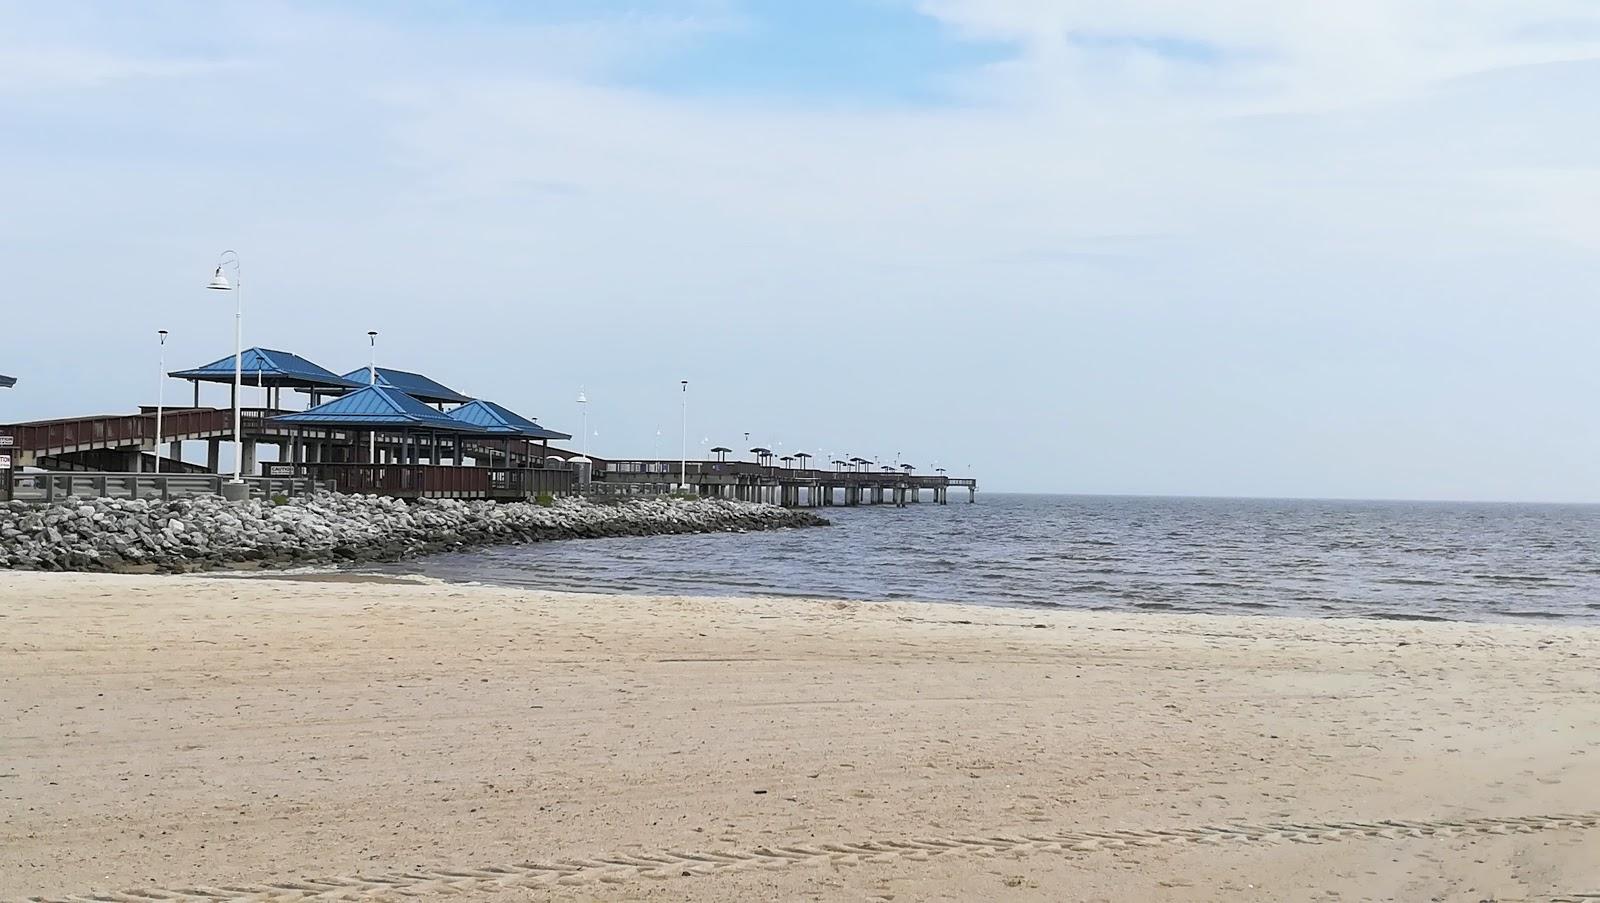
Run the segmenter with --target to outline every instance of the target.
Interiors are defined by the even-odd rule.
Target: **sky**
[[[0,421],[126,411],[158,395],[156,329],[169,329],[169,370],[232,353],[233,296],[203,289],[224,248],[241,258],[245,344],[292,350],[341,373],[367,363],[367,330],[377,330],[379,364],[415,370],[573,433],[587,392],[591,451],[606,457],[679,454],[686,378],[690,456],[716,444],[898,460],[977,476],[984,490],[1255,496],[1600,501],[1600,1],[1590,0],[1116,0],[641,0],[518,2],[0,2],[0,371],[20,379],[0,396]],[[167,382],[168,400],[188,399],[188,383]]]

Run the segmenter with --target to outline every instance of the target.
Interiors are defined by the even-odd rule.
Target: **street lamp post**
[[[162,328],[158,333],[159,346],[158,381],[158,401],[155,420],[155,472],[159,474],[161,470],[161,448],[163,433],[164,391],[165,377],[164,348],[168,331]]]
[[[376,386],[376,363],[375,340],[378,333],[369,329],[367,333],[369,340],[369,385]],[[369,432],[369,464],[376,464],[376,449],[375,445],[376,431],[375,425]]]
[[[236,346],[233,391],[233,421],[234,473],[232,483],[242,484],[242,433],[241,416],[242,370],[242,270],[238,253],[230,249],[222,252],[212,280],[206,288],[213,290],[233,291],[236,298]],[[235,272],[235,279],[231,286],[222,269],[231,262]]]
[[[687,392],[688,380],[680,380],[682,401],[682,439],[680,485],[680,491],[687,491]]]
[[[576,401],[580,407],[581,415],[581,424],[582,436],[581,440],[580,455],[587,460],[587,443],[588,439],[587,418],[587,408],[588,400],[585,392],[581,386]]]

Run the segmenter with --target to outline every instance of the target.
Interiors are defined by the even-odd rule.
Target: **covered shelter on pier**
[[[363,367],[345,374],[343,378],[363,387],[370,384],[386,388],[396,389],[420,401],[437,406],[442,410],[442,406],[448,404],[466,404],[475,400],[422,374],[385,367]]]
[[[314,405],[319,395],[359,388],[363,383],[356,383],[293,353],[257,347],[242,350],[239,356],[240,381],[242,385],[260,388],[266,392],[265,407],[281,411],[281,391],[285,388],[311,392]],[[194,407],[199,408],[199,383],[206,382],[233,384],[235,376],[235,356],[229,355],[199,367],[169,372],[168,377],[192,381],[194,388]]]
[[[489,434],[479,440],[479,447],[486,447],[493,451],[492,438],[501,440],[501,450],[508,465],[511,460],[514,440],[521,440],[523,456],[530,466],[543,467],[549,456],[548,440],[569,440],[571,435],[544,428],[536,422],[494,402],[482,399],[473,399],[443,415],[449,420],[475,427]],[[533,445],[534,440],[540,444],[536,455]]]
[[[458,466],[462,464],[464,436],[482,437],[490,431],[477,425],[453,419],[396,388],[368,384],[307,410],[273,417],[271,423],[314,430],[324,437],[331,430],[351,434],[344,443],[296,443],[297,449],[304,444],[307,452],[296,464],[329,463],[359,463],[359,434],[368,434],[368,457],[376,457],[380,449],[395,463],[421,463],[425,458],[430,464],[438,465],[446,438],[452,460]],[[340,448],[349,460],[338,462],[323,459],[328,455],[339,455]],[[386,463],[368,459],[367,464]]]
[[[0,388],[9,388],[14,387],[16,381],[15,377],[0,375]]]
[[[333,483],[340,491],[376,493],[403,498],[435,497],[517,499],[570,492],[574,485],[573,472],[564,467],[511,467],[509,449],[514,433],[538,431],[548,437],[565,436],[539,427],[522,417],[508,418],[509,428],[493,429],[466,416],[454,418],[393,387],[369,384],[311,409],[271,418],[275,425],[296,429],[295,462],[284,469]],[[476,408],[487,423],[513,413],[487,403]],[[495,464],[496,444],[506,451],[506,463]],[[452,464],[440,464],[447,452]]]

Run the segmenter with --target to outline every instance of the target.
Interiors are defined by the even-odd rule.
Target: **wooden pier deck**
[[[924,493],[931,493],[934,504],[948,504],[950,488],[967,488],[969,504],[975,501],[978,486],[976,478],[883,471],[810,469],[734,461],[689,461],[665,460],[629,460],[597,462],[593,486],[599,491],[620,493],[669,491],[675,487],[697,495],[767,502],[788,507],[811,507],[891,504],[900,507],[921,502]]]
[[[592,456],[592,479],[584,482],[582,472],[567,462],[577,453],[545,444],[485,435],[437,433],[411,437],[378,436],[375,442],[350,429],[293,426],[270,419],[287,411],[248,407],[241,411],[245,475],[310,479],[346,492],[367,492],[407,498],[437,497],[514,499],[566,493],[639,494],[685,491],[700,495],[802,507],[918,504],[928,495],[935,504],[948,504],[950,489],[967,489],[967,502],[976,501],[977,482],[974,478],[884,470],[806,468],[745,461],[688,461],[686,478],[681,460],[613,460]],[[17,477],[24,466],[55,472],[149,473],[158,461],[162,473],[217,474],[223,444],[232,440],[232,411],[226,408],[167,408],[158,448],[153,408],[130,414],[69,418],[0,426],[0,433]],[[204,443],[207,460],[203,465],[178,458],[181,443]],[[257,463],[258,446],[275,445],[280,460]],[[378,462],[365,461],[374,452]]]

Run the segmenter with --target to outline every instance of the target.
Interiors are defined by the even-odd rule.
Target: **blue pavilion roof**
[[[0,375],[0,387],[7,388],[14,387],[16,380],[14,377]]]
[[[397,389],[415,398],[426,402],[449,403],[467,403],[472,399],[422,374],[389,368],[376,367],[376,385]],[[361,385],[368,385],[371,380],[369,368],[364,367],[345,374],[343,378]]]
[[[570,435],[543,428],[535,422],[491,401],[475,399],[449,412],[447,416],[453,420],[479,427],[493,433],[539,439],[571,439]]]
[[[344,378],[300,356],[282,351],[253,347],[240,352],[240,367],[243,382],[250,385],[288,386],[326,388],[351,388],[362,384]],[[234,356],[230,355],[196,368],[170,372],[169,376],[174,378],[221,382],[232,382],[234,375]]]
[[[291,424],[360,427],[386,426],[428,428],[454,432],[484,432],[482,428],[453,419],[397,389],[379,385],[369,385],[349,392],[337,398],[305,411],[273,417],[271,421]]]

